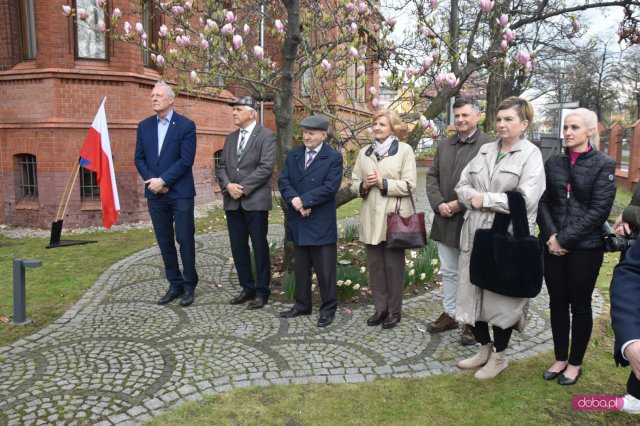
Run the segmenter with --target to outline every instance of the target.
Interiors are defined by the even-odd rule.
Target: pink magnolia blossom
[[[243,28],[243,32],[244,34],[248,34],[250,31],[250,26],[248,24],[244,24]]]
[[[135,30],[138,34],[142,34],[144,32],[144,28],[142,24],[143,23],[136,23],[135,26]]]
[[[358,51],[355,47],[351,46],[348,52],[348,54],[353,58],[354,58],[358,56]]]
[[[426,69],[430,67],[433,61],[433,59],[432,57],[424,56],[426,57],[422,57],[419,62],[422,68]]]
[[[174,48],[170,49],[169,50],[169,54],[173,55],[177,55],[178,52],[177,49],[172,49]]]
[[[71,6],[67,5],[63,5],[62,7],[62,11],[63,15],[68,17],[69,16],[71,15],[72,10]]]
[[[233,23],[236,21],[236,17],[235,17],[233,12],[231,11],[227,11],[225,18],[225,21],[228,23]]]
[[[106,1],[107,0],[96,0],[96,5],[99,7],[101,7],[105,5]]]
[[[356,23],[354,22],[353,22],[350,24],[349,31],[351,34],[356,34],[358,30],[358,27]]]
[[[437,75],[435,81],[436,86],[440,86],[442,85],[446,75],[441,73]]]
[[[580,22],[576,19],[573,19],[572,22],[572,28],[574,32],[578,32],[580,30],[581,26]]]
[[[508,44],[512,44],[514,41],[516,37],[516,33],[515,31],[510,29],[511,28],[506,28],[503,33],[503,37],[507,42]]]
[[[323,59],[321,63],[321,65],[324,71],[327,72],[331,69],[332,65],[331,64],[327,59]]]
[[[185,30],[180,27],[176,27],[173,29],[173,33],[176,34],[183,34]]]
[[[517,55],[516,58],[520,64],[525,65],[530,61],[530,57],[529,53],[524,50],[520,50]]]
[[[486,0],[480,0],[479,2],[479,6],[482,11],[487,13],[491,11],[493,8],[495,4],[495,2],[494,1]]]
[[[234,47],[236,50],[240,48],[242,46],[243,42],[243,40],[241,36],[239,35],[234,35],[232,41],[232,43]]]
[[[209,42],[205,39],[201,39],[200,44],[200,45],[203,50],[207,50],[209,47]]]
[[[79,8],[77,11],[77,15],[78,19],[82,20],[86,20],[89,18],[89,14],[88,11],[82,8]]]
[[[433,54],[432,52],[432,57],[434,62],[438,62],[440,58],[440,53],[438,52],[434,52]]]
[[[369,89],[369,93],[373,96],[375,96],[377,94],[377,90],[374,86],[370,86]]]
[[[224,25],[221,30],[221,34],[225,35],[229,35],[233,34],[234,30],[234,29],[231,23],[228,23]]]
[[[281,20],[277,19],[274,24],[275,28],[278,33],[282,33],[284,30],[284,26]]]
[[[146,42],[148,38],[147,34],[144,31],[140,36],[140,37],[146,47]]]
[[[176,5],[172,6],[171,10],[174,15],[180,15],[184,13],[184,8],[181,6]]]
[[[253,48],[254,54],[258,60],[263,59],[264,55],[264,51],[262,47],[258,45],[257,45]]]
[[[511,64],[512,63],[510,58],[505,58],[504,61],[504,65],[507,67],[509,67]]]
[[[430,7],[432,8],[436,8],[438,5],[438,1],[436,0],[430,0]]]
[[[455,74],[451,73],[449,73],[445,75],[445,84],[451,89],[453,89],[458,86],[460,82],[460,78],[456,78]]]
[[[189,75],[189,80],[192,82],[199,82],[199,79],[196,71],[194,70],[195,71],[191,71]]]
[[[386,21],[387,25],[391,27],[394,27],[396,25],[397,21],[395,18],[388,18]]]
[[[151,59],[154,63],[156,60],[156,55],[155,53],[151,53],[150,56]]]
[[[100,32],[106,32],[106,24],[103,20],[99,20],[97,24],[97,27]]]
[[[348,3],[344,5],[344,9],[349,12],[354,10],[355,9],[355,5],[354,7],[353,3]]]
[[[356,8],[359,14],[363,14],[367,12],[368,8],[367,9],[367,4],[364,2],[359,2]]]
[[[164,62],[165,62],[165,58],[161,55],[157,55],[156,60],[156,64],[159,66],[163,66]]]
[[[440,134],[440,132],[438,128],[432,120],[430,120],[430,130],[431,136],[436,137]]]
[[[124,27],[125,35],[129,35],[129,34],[131,30],[131,24],[129,22],[125,22],[124,25]]]
[[[182,37],[183,36],[177,35],[175,41],[178,47],[183,47],[184,45],[184,43]]]
[[[357,67],[357,71],[358,75],[363,75],[366,71],[366,69],[364,65],[360,65]]]
[[[424,129],[427,129],[429,126],[429,120],[427,120],[425,116],[421,115],[420,116],[421,127]]]
[[[191,45],[191,42],[190,35],[186,34],[182,36],[182,40],[183,40],[185,46],[187,46],[187,47]]]
[[[502,27],[504,28],[505,27],[509,24],[509,19],[508,15],[504,14],[503,14],[498,18],[496,18],[496,22]]]
[[[406,78],[410,79],[415,73],[415,71],[413,67],[409,67],[405,70],[405,74]]]
[[[188,1],[184,3],[184,8],[186,9],[190,9],[188,10],[192,9],[192,2]]]
[[[119,8],[115,8],[112,13],[112,15],[118,18],[120,18],[122,16],[122,12]]]
[[[375,111],[377,111],[379,108],[379,102],[378,98],[374,98],[372,101],[372,106]]]
[[[160,26],[158,34],[162,38],[166,37],[168,33],[168,27],[164,24]]]
[[[525,68],[529,71],[533,68],[533,64],[532,61],[527,61],[526,65],[525,63]]]
[[[205,30],[210,30],[214,32],[218,32],[219,29],[217,23],[214,21],[210,19],[207,19],[207,24],[206,22]]]

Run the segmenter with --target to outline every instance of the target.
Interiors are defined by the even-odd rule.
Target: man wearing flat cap
[[[268,212],[272,207],[271,177],[273,172],[276,152],[275,135],[272,131],[256,123],[257,112],[254,99],[246,95],[231,102],[234,124],[240,128],[232,133],[225,139],[223,151],[215,173],[223,194],[223,201],[227,222],[232,254],[239,281],[242,289],[230,302],[233,306],[247,302],[247,309],[258,309],[267,304],[270,294],[270,267],[269,248],[267,239],[268,225]],[[256,268],[256,281],[253,276],[249,243],[249,237],[252,245]]]
[[[294,244],[296,293],[294,306],[290,310],[279,313],[282,318],[291,318],[303,315],[310,315],[312,310],[311,267],[316,272],[322,303],[319,310],[318,327],[326,327],[332,323],[337,307],[336,269],[337,257],[336,243],[337,239],[336,204],[335,198],[341,183],[343,172],[343,159],[341,154],[325,143],[328,133],[329,124],[325,117],[318,114],[304,119],[299,123],[303,130],[303,146],[293,149],[288,153],[284,167],[279,177],[278,183],[281,196],[288,206],[287,215],[287,234]]]

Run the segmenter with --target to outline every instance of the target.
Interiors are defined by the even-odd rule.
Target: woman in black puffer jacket
[[[550,314],[556,362],[542,375],[545,380],[557,379],[560,385],[574,385],[581,374],[581,366],[592,331],[592,319],[591,300],[594,287],[603,260],[604,246],[602,227],[609,216],[616,192],[615,177],[615,161],[597,149],[599,139],[596,114],[588,109],[581,108],[573,111],[565,118],[563,130],[566,153],[552,156],[545,164],[546,190],[539,203],[537,220],[540,230],[540,237],[546,242],[544,275],[550,299]],[[571,351],[569,354],[569,337],[571,333]]]

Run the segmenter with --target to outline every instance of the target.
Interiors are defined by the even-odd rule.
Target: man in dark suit
[[[337,255],[336,245],[337,239],[336,205],[335,197],[340,187],[343,173],[343,159],[341,154],[325,143],[328,133],[329,122],[322,116],[316,115],[304,119],[299,123],[303,130],[303,146],[292,150],[288,153],[284,167],[279,177],[278,184],[282,199],[288,204],[287,219],[287,234],[294,244],[296,293],[294,306],[290,310],[279,313],[282,318],[291,318],[301,315],[310,315],[312,310],[311,267],[316,271],[322,302],[319,313],[318,327],[326,327],[332,323],[337,307],[336,271]]]
[[[271,179],[275,161],[276,146],[273,132],[256,123],[257,112],[255,102],[251,97],[245,96],[231,102],[234,124],[240,128],[230,134],[225,140],[223,151],[216,172],[218,182],[223,191],[223,198],[233,259],[242,291],[229,302],[234,305],[249,301],[246,309],[258,309],[267,304],[270,294],[270,266],[269,247],[267,239],[268,225],[268,213],[272,206]],[[256,280],[254,280],[250,253],[248,242],[250,237],[255,259],[256,271]]]
[[[636,243],[627,250],[624,261],[617,266],[614,272],[610,290],[612,327],[615,334],[615,355],[616,364],[626,366],[630,364],[632,368],[627,384],[627,390],[628,394],[624,396],[624,405],[621,410],[635,414],[640,414],[640,243]]]
[[[175,96],[171,87],[162,80],[156,84],[151,93],[152,108],[156,114],[140,122],[138,126],[135,154],[135,165],[145,184],[145,195],[157,242],[161,252],[165,267],[165,275],[170,284],[169,290],[157,303],[163,305],[181,297],[180,304],[186,307],[193,303],[195,290],[198,280],[195,264],[195,236],[194,206],[195,188],[192,170],[196,152],[196,128],[194,122],[172,110]],[[180,271],[175,243],[176,239],[179,245],[183,271]]]

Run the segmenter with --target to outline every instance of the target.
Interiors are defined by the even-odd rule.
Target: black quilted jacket
[[[572,170],[568,154],[555,155],[549,158],[545,164],[546,190],[539,202],[537,220],[540,230],[540,237],[546,242],[555,232],[557,241],[564,249],[594,249],[603,248],[603,235],[602,226],[609,216],[616,193],[615,174],[615,161],[600,151],[593,149],[578,157]],[[570,181],[572,190],[567,193],[567,185]]]

